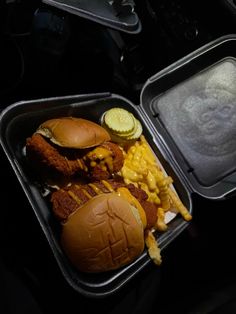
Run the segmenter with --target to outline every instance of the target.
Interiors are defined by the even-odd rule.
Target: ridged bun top
[[[62,232],[61,241],[64,251],[75,267],[84,272],[102,272],[116,269],[128,264],[136,259],[144,251],[144,233],[142,223],[139,217],[138,211],[133,207],[126,200],[114,193],[101,194],[89,200],[86,204],[70,215],[66,223],[62,225]]]
[[[63,147],[74,148],[88,148],[96,146],[101,144],[111,139],[109,134],[103,127],[96,123],[85,119],[73,117],[64,117],[60,118],[52,119],[46,121],[40,125],[36,132],[50,139],[53,143]]]

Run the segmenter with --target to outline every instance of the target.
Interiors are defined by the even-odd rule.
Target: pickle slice
[[[105,114],[104,118],[104,122],[107,127],[113,131],[117,133],[128,133],[132,131],[134,129],[135,125],[134,118],[133,114],[122,108],[113,108],[109,110]]]
[[[131,132],[127,133],[120,133],[112,132],[112,134],[116,136],[118,138],[129,141],[130,140],[137,140],[141,135],[143,131],[142,126],[140,122],[140,121],[135,118],[135,126],[134,128]]]
[[[137,140],[141,135],[143,131],[142,126],[139,120],[136,119],[136,124],[137,126],[136,131],[132,134],[134,135],[127,136],[126,139],[129,140]]]
[[[130,136],[133,136],[136,131],[137,131],[138,125],[138,121],[135,117],[134,120],[134,128],[129,132],[121,133],[123,132],[115,132],[116,135],[122,137],[122,138],[126,138]]]

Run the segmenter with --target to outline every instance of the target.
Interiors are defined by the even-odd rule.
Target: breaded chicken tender
[[[133,196],[139,201],[145,212],[146,216],[147,223],[146,228],[150,229],[155,226],[157,219],[157,206],[153,203],[147,201],[148,196],[147,196],[146,192],[139,188],[137,188],[132,184],[128,184],[128,185],[121,181],[119,182],[112,179],[108,180],[104,180],[91,182],[87,184],[73,184],[57,191],[53,192],[51,199],[53,206],[53,211],[58,220],[62,221],[66,221],[69,215],[75,211],[95,196],[99,194],[112,193],[110,192],[118,191],[121,187],[128,189]]]
[[[75,175],[80,175],[98,180],[111,178],[112,175],[120,170],[123,164],[124,159],[122,150],[120,149],[118,145],[110,142],[106,142],[92,149],[80,149],[62,148],[50,142],[40,134],[36,133],[26,140],[26,153],[29,159],[34,163],[34,167],[38,166],[40,169],[54,173],[58,173],[66,177],[71,177]]]

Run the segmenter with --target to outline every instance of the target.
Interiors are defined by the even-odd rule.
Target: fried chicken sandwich
[[[40,173],[46,173],[46,176],[58,175],[66,178],[70,178],[76,175],[80,175],[95,180],[107,179],[111,177],[120,170],[123,164],[123,155],[122,151],[118,145],[112,142],[109,133],[101,126],[92,121],[80,118],[72,117],[63,117],[48,120],[42,123],[31,137],[27,138],[26,143],[26,154],[28,158],[32,163],[35,169],[37,167]]]
[[[145,191],[136,187],[132,184],[128,184],[111,179],[98,181],[86,184],[75,184],[53,192],[51,198],[52,206],[54,214],[61,223],[62,230],[61,237],[61,244],[66,255],[75,267],[80,271],[93,273],[114,270],[131,263],[139,257],[144,250],[146,244],[152,251],[150,256],[156,264],[161,264],[161,259],[160,252],[155,239],[151,231],[155,227],[157,220],[157,206],[147,200],[148,197]]]

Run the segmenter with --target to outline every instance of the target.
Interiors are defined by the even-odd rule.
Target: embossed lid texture
[[[227,58],[207,68],[196,75],[170,89],[154,100],[153,105],[154,111],[159,112],[159,118],[162,122],[180,151],[192,169],[194,174],[201,183],[206,186],[214,184],[236,169],[236,60],[233,58]]]

